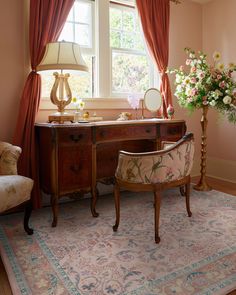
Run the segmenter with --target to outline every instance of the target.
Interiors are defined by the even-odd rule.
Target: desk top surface
[[[35,126],[39,127],[60,128],[65,128],[82,127],[103,126],[132,125],[151,124],[151,123],[158,124],[172,124],[181,122],[184,123],[186,122],[184,120],[166,119],[162,119],[152,118],[150,119],[129,120],[120,121],[116,120],[104,121],[99,121],[93,122],[81,121],[77,123],[69,123],[71,122],[61,124],[57,123],[35,123]]]

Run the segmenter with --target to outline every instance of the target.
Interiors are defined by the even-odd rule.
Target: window
[[[80,45],[82,54],[85,61],[89,69],[89,73],[84,72],[78,73],[74,71],[65,71],[72,74],[69,79],[70,88],[74,95],[80,94],[79,95],[84,98],[89,97],[93,97],[94,93],[94,83],[93,79],[94,75],[95,51],[94,30],[94,2],[87,0],[76,0],[69,14],[66,22],[59,38],[59,41],[66,41],[78,43]],[[54,82],[53,71],[47,71],[41,72],[42,80],[42,97],[50,97],[50,93],[52,86]]]
[[[129,93],[144,93],[149,87],[154,86],[153,83],[154,70],[145,49],[145,43],[142,37],[142,32],[140,28],[136,9],[129,5],[123,5],[119,3],[111,3],[107,0],[75,0],[74,4],[69,14],[62,32],[58,41],[64,40],[79,43],[82,53],[84,59],[89,68],[89,73],[76,74],[72,71],[69,82],[73,95],[78,95],[83,98],[102,97],[119,97],[126,98]],[[42,78],[42,97],[49,98],[54,79],[52,75],[52,71],[48,72],[41,72]],[[131,3],[131,0],[127,0],[126,3]]]
[[[134,92],[139,93],[143,93],[150,87],[151,81],[151,74],[149,60],[146,53],[144,41],[141,32],[137,15],[135,8],[127,6],[115,4],[110,4],[110,42],[111,50],[112,72],[112,92],[114,95],[119,94],[128,94]]]

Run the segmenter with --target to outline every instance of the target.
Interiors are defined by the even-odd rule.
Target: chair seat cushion
[[[31,192],[33,185],[33,180],[29,178],[23,176],[17,175],[8,175],[4,176],[0,176],[0,212],[3,212],[7,210],[17,206],[26,201],[30,199]]]

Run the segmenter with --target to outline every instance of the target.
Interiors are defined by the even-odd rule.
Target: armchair
[[[23,203],[26,203],[24,219],[24,229],[29,235],[33,234],[33,229],[29,228],[28,222],[32,211],[32,205],[30,199],[33,186],[33,180],[29,178],[23,176],[17,175],[17,161],[19,157],[21,152],[21,148],[10,144],[5,142],[0,142],[0,213],[7,213],[11,209],[18,206]]]
[[[154,216],[155,230],[155,242],[160,243],[159,230],[159,218],[160,214],[161,192],[162,190],[173,187],[185,188],[181,191],[184,193],[186,200],[186,207],[189,218],[192,214],[190,210],[190,174],[193,162],[194,146],[193,134],[189,133],[177,142],[169,146],[162,150],[143,153],[131,153],[123,151],[119,151],[119,157],[118,164],[115,176],[115,181],[114,192],[116,212],[116,221],[112,231],[117,231],[120,220],[120,186],[131,191],[150,191],[154,193],[154,202],[155,212]]]

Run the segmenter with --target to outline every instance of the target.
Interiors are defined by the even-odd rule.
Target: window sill
[[[95,109],[97,110],[102,109],[128,109],[132,109],[129,104],[126,98],[98,98],[88,99],[82,99],[85,103],[85,108],[86,110]],[[54,106],[50,100],[51,99],[42,98],[40,103],[39,110],[55,110],[57,109],[55,105]],[[75,109],[72,103],[65,109],[70,110],[71,110]]]

